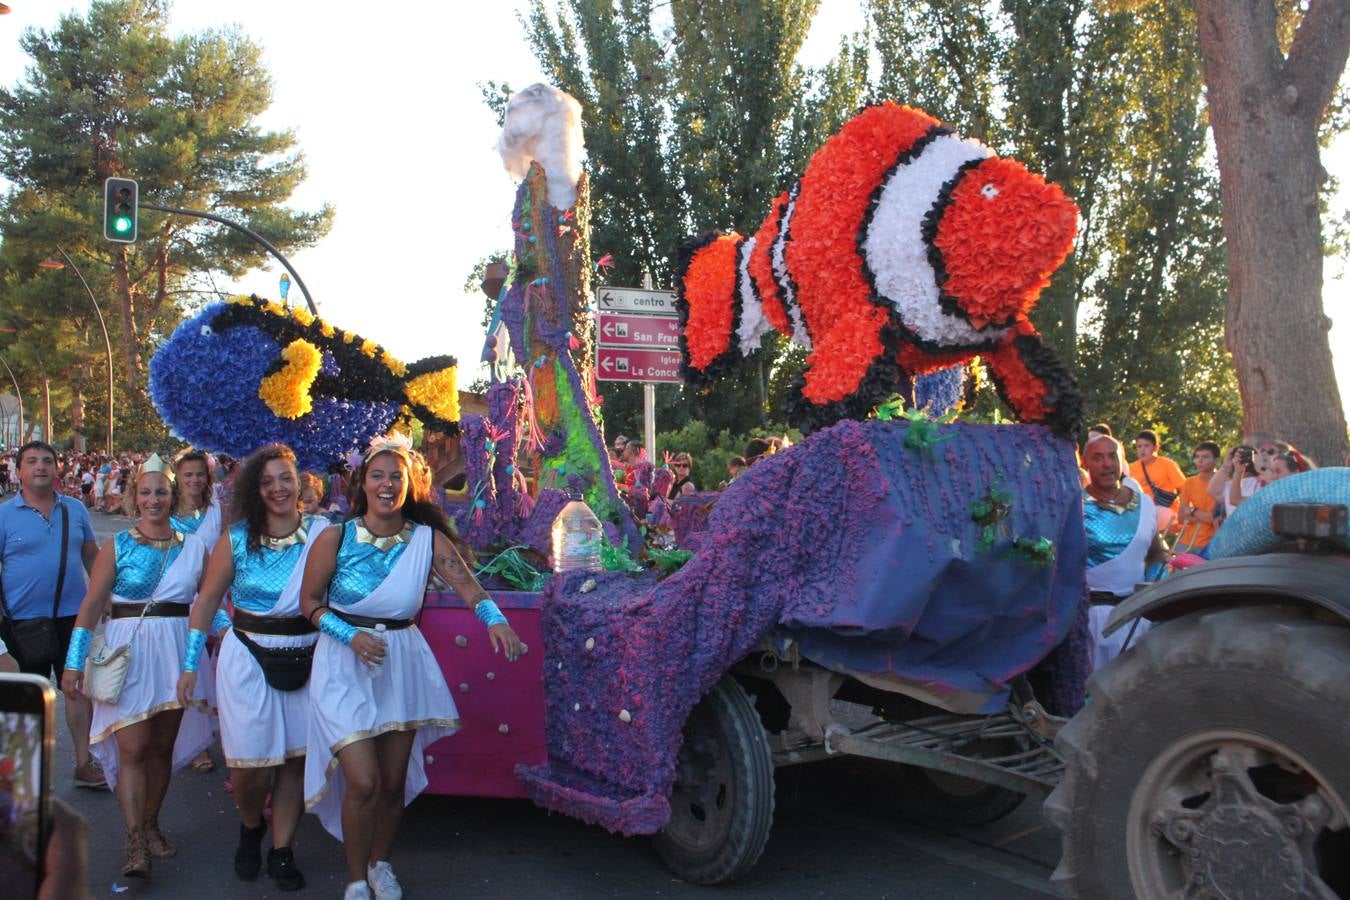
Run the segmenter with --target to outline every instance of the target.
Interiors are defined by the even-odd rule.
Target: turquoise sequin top
[[[230,526],[229,532],[234,568],[234,576],[231,586],[231,596],[235,607],[254,614],[263,614],[272,609],[299,561],[305,546],[304,541],[295,541],[280,549],[272,549],[264,539],[259,550],[249,552],[247,548],[247,522],[239,521]],[[312,517],[302,517],[300,531],[309,532],[312,521]]]
[[[381,550],[374,544],[358,540],[356,520],[350,520],[342,525],[342,539],[336,558],[336,568],[328,592],[329,603],[339,606],[351,605],[365,598],[388,576],[407,546],[406,540],[395,543],[386,550]]]
[[[114,536],[116,575],[112,593],[120,598],[131,601],[144,601],[151,596],[162,575],[173,563],[183,549],[181,537],[166,551],[137,541],[130,531],[123,531]]]
[[[205,508],[194,514],[185,516],[173,515],[170,518],[171,524],[174,529],[185,534],[194,533],[198,530],[205,520]]]
[[[1083,499],[1084,525],[1088,540],[1088,567],[1100,565],[1118,556],[1125,551],[1136,535],[1140,522],[1140,502],[1138,493],[1134,492],[1129,504],[1122,510],[1118,507],[1104,507],[1084,491]]]

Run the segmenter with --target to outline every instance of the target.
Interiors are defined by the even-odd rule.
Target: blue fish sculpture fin
[[[452,356],[442,355],[423,359],[408,366],[404,384],[405,399],[408,406],[427,427],[454,436],[459,434],[460,407],[458,393],[457,360]]]

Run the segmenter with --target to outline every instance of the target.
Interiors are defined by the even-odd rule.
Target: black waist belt
[[[287,636],[298,636],[315,633],[317,629],[302,616],[269,616],[253,614],[236,608],[231,625],[241,630],[256,634]]]
[[[396,619],[376,618],[361,616],[337,610],[331,606],[327,609],[352,626],[360,628],[373,629],[380,625],[384,626],[386,630],[397,630],[412,627],[416,623],[411,619]]]
[[[148,603],[112,603],[110,614],[111,619],[133,618],[139,617],[148,604],[150,608],[145,613],[146,617],[187,617],[190,612],[190,604],[183,602],[153,602]]]
[[[1112,593],[1104,591],[1090,591],[1089,596],[1089,601],[1090,605],[1097,606],[1104,605],[1113,606],[1118,604],[1126,598],[1118,596]]]

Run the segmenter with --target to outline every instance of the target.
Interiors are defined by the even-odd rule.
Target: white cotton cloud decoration
[[[503,129],[498,139],[498,149],[508,173],[517,180],[525,178],[532,161],[538,161],[547,174],[549,201],[554,208],[565,210],[575,205],[577,184],[580,178],[584,143],[581,121],[581,107],[577,100],[567,93],[547,84],[537,83],[514,94],[509,101]]]

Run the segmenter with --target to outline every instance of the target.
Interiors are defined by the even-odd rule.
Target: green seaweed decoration
[[[980,528],[980,537],[977,547],[980,552],[988,552],[997,541],[1001,531],[1006,531],[1006,522],[1011,514],[1014,497],[1011,492],[991,486],[983,498],[971,504],[970,508],[971,518]]]
[[[935,455],[934,448],[940,443],[955,437],[953,433],[942,434],[938,426],[950,424],[958,417],[955,411],[949,412],[940,417],[933,418],[921,410],[908,410],[900,413],[900,417],[909,422],[904,443],[907,448],[918,450],[931,457]]]
[[[479,566],[474,574],[480,576],[486,574],[496,575],[509,584],[523,591],[534,592],[542,591],[548,578],[547,574],[537,571],[520,555],[519,551],[527,548],[523,545],[516,545],[505,549],[497,554],[488,562]]]
[[[873,414],[878,421],[893,421],[903,416],[906,403],[903,397],[897,393],[893,393],[888,399],[876,407]]]
[[[606,536],[602,534],[600,548],[600,554],[602,565],[606,571],[636,573],[644,571],[643,567],[635,561],[628,551],[628,541],[625,537],[622,544],[618,546],[611,544]]]
[[[1030,565],[1040,568],[1050,567],[1054,564],[1056,555],[1055,546],[1051,540],[1043,536],[1035,540],[1019,538],[1014,541],[1010,552],[1015,555],[1020,557]]]
[[[681,568],[693,555],[692,551],[677,548],[669,549],[664,549],[648,546],[646,553],[647,558],[652,561],[663,574],[669,575]]]

